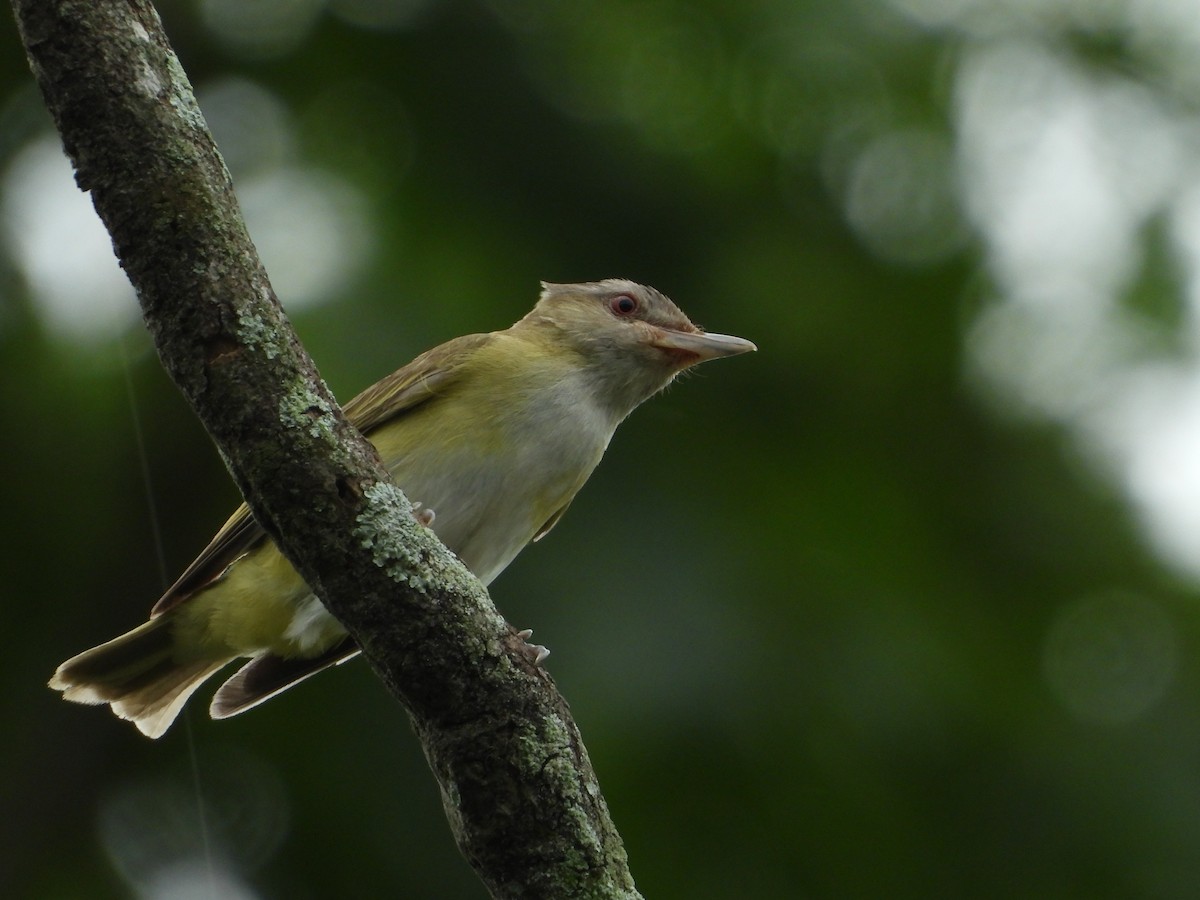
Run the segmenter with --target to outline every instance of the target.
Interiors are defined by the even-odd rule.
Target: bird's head
[[[622,279],[608,279],[597,282],[570,284],[543,283],[541,297],[525,321],[549,328],[554,341],[577,353],[611,404],[629,410],[668,384],[681,371],[700,362],[757,350],[752,342],[736,337],[705,332],[695,325],[668,297],[651,287]]]

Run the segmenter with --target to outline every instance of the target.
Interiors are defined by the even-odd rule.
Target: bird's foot
[[[532,635],[532,629],[525,629],[518,632],[516,636],[522,641],[521,651],[533,666],[539,667],[550,654],[549,649],[542,645],[532,644],[528,640]]]
[[[419,501],[412,503],[412,514],[414,519],[421,525],[427,528],[431,526],[435,519],[435,511],[430,508],[422,508],[423,504]]]

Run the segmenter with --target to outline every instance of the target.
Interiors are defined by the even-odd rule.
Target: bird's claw
[[[550,654],[549,649],[542,645],[531,644],[527,641],[532,635],[532,629],[525,629],[518,632],[516,636],[522,641],[521,647],[521,651],[534,667],[539,667]]]
[[[430,508],[422,508],[423,504],[419,501],[412,503],[412,514],[414,519],[421,525],[426,528],[430,527],[435,519],[435,511]]]

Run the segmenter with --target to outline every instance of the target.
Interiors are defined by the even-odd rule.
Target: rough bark
[[[413,523],[408,502],[392,483],[371,446],[349,425],[290,327],[246,232],[230,179],[155,10],[147,0],[12,0],[28,59],[76,169],[77,184],[90,193],[137,295],[163,364],[213,438],[251,509],[310,585],[362,646],[365,658],[408,711],[442,791],[447,817],[460,848],[495,897],[637,897],[624,854],[567,704],[545,672],[530,666],[518,650],[520,643],[477,581],[429,532]]]

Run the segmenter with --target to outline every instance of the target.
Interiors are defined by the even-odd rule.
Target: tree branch
[[[358,641],[367,660],[408,711],[442,790],[445,809],[459,846],[495,897],[637,897],[620,839],[613,826],[576,726],[549,676],[523,661],[517,640],[478,581],[426,530],[414,524],[407,501],[391,481],[370,444],[349,425],[290,327],[247,235],[230,179],[152,4],[144,0],[12,0],[29,61],[76,170],[77,183],[91,195],[133,286],[163,364],[212,437],[256,517],[332,612]]]

